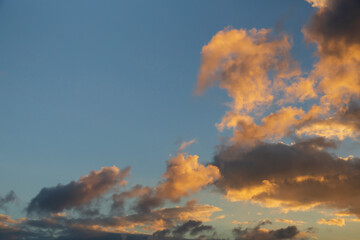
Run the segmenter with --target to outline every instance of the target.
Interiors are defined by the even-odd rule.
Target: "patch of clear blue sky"
[[[293,54],[305,70],[309,70],[313,60],[311,48],[306,47],[301,30],[313,10],[305,1],[272,0],[200,1],[52,1],[45,0],[33,1],[0,1],[0,195],[13,189],[25,202],[30,200],[41,188],[75,180],[93,170],[98,170],[103,166],[133,167],[130,183],[155,183],[164,171],[165,162],[178,146],[174,143],[180,138],[186,141],[196,137],[197,143],[189,148],[190,153],[198,154],[203,162],[210,161],[220,136],[214,125],[228,108],[223,104],[229,100],[224,91],[216,89],[208,90],[203,97],[193,96],[199,66],[201,49],[218,31],[230,26],[234,28],[273,28],[284,17],[284,30],[294,37]]]

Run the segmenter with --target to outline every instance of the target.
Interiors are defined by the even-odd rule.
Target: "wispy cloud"
[[[194,139],[191,140],[186,142],[182,142],[179,148],[178,149],[179,152],[183,151],[184,149],[196,142],[196,140]]]
[[[323,219],[320,219],[316,222],[319,224],[332,225],[339,226],[341,227],[346,225],[345,219],[341,218],[337,218],[327,219],[321,218]]]

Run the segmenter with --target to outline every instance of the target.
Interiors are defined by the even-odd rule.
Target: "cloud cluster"
[[[194,202],[188,202],[184,207],[181,207],[157,210],[152,213],[165,221],[172,219],[171,223],[166,225],[166,228],[159,226],[152,234],[140,233],[136,227],[145,228],[151,224],[152,218],[146,215],[131,215],[124,217],[99,217],[91,219],[79,218],[73,218],[54,214],[50,216],[37,219],[28,219],[24,218],[15,220],[6,215],[0,215],[0,238],[5,239],[20,240],[24,239],[31,240],[71,240],[76,239],[99,240],[114,240],[118,239],[137,240],[177,240],[194,239],[225,240],[219,236],[211,225],[204,225],[202,220],[188,220],[188,218],[182,218],[182,212],[192,211],[195,209],[205,212],[204,210],[217,211],[210,206],[198,204]],[[263,227],[272,223],[267,219],[259,223],[254,228],[246,228],[240,227],[234,228],[232,232],[236,240],[283,240],[298,239],[304,240],[309,239],[312,235],[311,229],[302,232],[295,226],[289,226],[284,228],[274,229],[268,229]],[[171,215],[167,216],[168,212]]]
[[[198,94],[216,84],[227,92],[232,101],[228,104],[230,108],[216,125],[221,132],[229,128],[233,133],[228,142],[219,147],[211,164],[200,164],[198,155],[189,155],[181,152],[196,140],[182,143],[178,150],[178,154],[168,160],[166,171],[156,186],[136,185],[127,189],[125,178],[129,176],[130,168],[122,170],[114,166],[102,168],[67,184],[44,188],[31,200],[26,209],[29,217],[15,220],[6,215],[0,215],[0,239],[105,239],[178,239],[198,237],[207,232],[211,234],[215,232],[213,226],[202,224],[211,220],[212,214],[222,210],[214,206],[198,203],[194,200],[187,201],[183,206],[170,207],[166,205],[175,203],[198,192],[209,185],[214,185],[231,201],[247,201],[267,207],[280,207],[283,211],[296,210],[306,210],[316,207],[334,208],[360,218],[360,158],[351,156],[342,158],[332,153],[344,139],[357,140],[360,134],[360,0],[305,0],[318,9],[302,30],[307,41],[316,44],[317,61],[309,74],[303,73],[291,56],[292,38],[283,33],[276,35],[269,29],[238,30],[229,28],[218,32],[201,51],[202,61],[199,71],[197,86]],[[252,228],[237,227],[233,232],[235,239],[242,240],[254,239],[259,240],[306,239],[311,235],[307,232],[302,232],[295,226],[270,230],[262,227],[271,222],[265,221]],[[319,219],[318,224],[344,226],[346,221],[340,217],[331,219]],[[15,200],[15,193],[11,192],[4,197],[0,197],[0,209],[5,209],[6,205]],[[101,203],[112,203],[110,211],[104,214],[106,207],[93,209],[88,207],[97,200]],[[277,222],[295,225],[304,222],[276,218]],[[288,144],[282,142],[286,138],[292,138],[295,142]],[[130,209],[124,209],[128,200],[132,204]],[[299,103],[307,103],[302,108]],[[211,235],[211,239],[216,239],[216,235]]]
[[[350,119],[347,113],[353,110],[351,104],[359,102],[360,96],[360,35],[358,30],[360,26],[360,3],[356,0],[334,0],[320,1],[308,0],[315,6],[320,8],[303,29],[306,40],[316,44],[318,60],[310,74],[306,75],[299,70],[296,63],[291,57],[291,38],[283,33],[275,37],[269,29],[247,30],[226,29],[217,33],[202,50],[202,63],[199,71],[198,84],[198,92],[203,92],[206,88],[218,83],[220,88],[224,88],[233,100],[230,104],[231,110],[226,113],[221,122],[216,125],[221,131],[227,128],[233,130],[232,142],[240,144],[253,146],[262,141],[275,141],[292,134],[303,135],[314,135],[342,139],[349,137],[357,138],[359,134],[358,117]],[[301,108],[296,104],[313,98],[312,106],[308,109]],[[270,113],[265,109],[270,107],[275,110]]]
[[[129,190],[125,190],[126,184],[125,178],[129,175],[130,167],[121,170],[115,166],[102,168],[98,171],[93,171],[77,180],[64,185],[59,183],[57,186],[44,188],[31,200],[26,209],[29,218],[14,220],[6,215],[0,215],[0,239],[7,239],[117,239],[126,237],[126,239],[148,239],[153,237],[151,233],[168,230],[172,238],[179,238],[188,233],[192,236],[196,236],[204,232],[214,230],[211,226],[201,224],[208,221],[214,212],[222,211],[221,209],[207,204],[198,204],[196,199],[187,201],[184,206],[158,208],[167,202],[179,202],[181,198],[189,196],[197,192],[207,185],[211,184],[221,176],[217,167],[212,165],[205,166],[198,162],[198,156],[179,153],[167,161],[167,169],[161,180],[155,187],[136,185]],[[124,204],[127,199],[135,199],[135,205],[136,213],[125,214]],[[1,200],[2,206],[14,200],[15,194],[11,192]],[[109,195],[111,196],[112,206],[110,213],[104,214]],[[95,209],[90,207],[95,200],[103,206]]]
[[[151,235],[148,233],[169,229],[174,229],[173,231],[176,236],[181,236],[188,232],[193,236],[197,235],[204,231],[212,230],[212,226],[202,225],[202,221],[209,221],[209,218],[214,212],[222,210],[210,205],[199,204],[195,201],[189,201],[182,207],[166,208],[154,210],[145,214],[138,214],[128,215],[124,217],[112,216],[106,216],[91,218],[72,218],[62,214],[56,214],[38,219],[24,219],[14,220],[5,215],[0,215],[0,239],[85,239],[118,239],[126,236],[126,239],[149,239]],[[177,225],[182,222],[184,225]]]
[[[262,29],[242,30],[228,29],[218,32],[202,50],[202,61],[197,84],[199,93],[218,82],[219,87],[225,89],[231,98],[230,109],[216,126],[221,130],[232,129],[233,133],[228,142],[218,148],[213,164],[220,169],[221,177],[216,183],[230,201],[248,201],[270,207],[280,207],[283,211],[294,210],[305,210],[315,207],[323,207],[344,209],[360,217],[360,206],[357,200],[360,196],[359,188],[360,176],[360,159],[354,156],[343,158],[335,156],[330,150],[338,148],[337,142],[349,138],[357,141],[360,131],[360,33],[360,2],[356,0],[333,0],[321,1],[309,0],[317,10],[303,29],[306,40],[316,44],[317,61],[309,74],[302,73],[298,68],[296,63],[290,56],[291,44],[290,37],[284,34],[274,36],[270,30]],[[295,143],[287,144],[280,142],[286,137],[294,138]],[[306,107],[299,107],[299,102],[307,101]]]

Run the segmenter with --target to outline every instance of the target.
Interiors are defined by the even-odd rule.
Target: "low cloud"
[[[353,214],[360,216],[360,203],[354,199],[360,197],[359,187],[360,177],[360,158],[353,158],[346,161],[328,153],[325,149],[336,147],[336,143],[322,138],[316,138],[303,141],[299,141],[292,145],[263,143],[251,149],[244,150],[241,146],[234,145],[222,148],[215,157],[215,165],[219,167],[222,177],[215,184],[223,190],[227,198],[232,201],[248,201],[268,207],[280,207],[283,211],[294,210],[306,210],[318,206],[348,210]]]
[[[261,227],[268,224],[271,224],[271,221],[267,220],[268,221],[261,222],[256,226],[253,228],[244,228],[240,226],[240,227],[234,229],[233,232],[234,235],[236,240],[285,240],[296,239],[300,239],[304,240],[309,238],[307,236],[308,234],[307,233],[303,233],[298,230],[296,226],[289,226],[285,228],[270,230]]]
[[[81,206],[92,201],[93,200],[102,196],[112,188],[118,185],[122,185],[126,183],[124,179],[129,175],[130,167],[120,171],[116,166],[112,167],[104,167],[98,171],[93,171],[86,176],[82,177],[77,181],[73,181],[65,185],[60,184],[55,187],[43,188],[31,201],[26,210],[29,214],[36,213],[40,214],[49,213],[55,213]]]
[[[183,207],[165,208],[151,211],[150,213],[128,215],[124,217],[110,216],[106,216],[90,218],[76,218],[68,217],[63,214],[56,214],[38,219],[25,219],[14,220],[6,215],[0,215],[0,239],[61,239],[65,240],[70,239],[116,239],[124,237],[127,239],[149,239],[152,233],[158,231],[162,231],[166,229],[171,229],[178,236],[188,233],[193,236],[212,229],[210,226],[201,224],[205,221],[209,221],[210,216],[215,212],[222,210],[211,205],[199,204],[194,200],[187,202]]]

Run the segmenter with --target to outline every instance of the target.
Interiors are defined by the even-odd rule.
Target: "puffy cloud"
[[[233,113],[228,114],[224,117],[222,121],[218,126],[221,131],[225,126],[228,128],[234,128],[233,135],[231,141],[238,144],[249,145],[253,145],[265,139],[272,140],[276,140],[280,139],[289,133],[293,127],[301,123],[300,117],[301,117],[305,114],[303,110],[293,107],[284,107],[274,113],[272,113],[262,119],[262,124],[257,125],[252,118],[248,116],[244,116]]]
[[[178,155],[170,159],[167,164],[167,169],[164,175],[163,174],[164,181],[159,184],[156,188],[157,194],[164,198],[169,199],[173,201],[178,201],[181,197],[188,196],[199,191],[203,187],[211,183],[215,180],[220,177],[219,169],[211,165],[205,166],[199,163],[197,155],[190,155],[178,154]]]
[[[297,101],[302,102],[308,99],[312,99],[317,97],[319,95],[318,94],[315,87],[315,83],[313,80],[305,78],[300,77],[299,76],[298,81],[292,82],[288,87],[287,85],[284,89],[284,98],[277,101],[277,103],[281,105],[285,103],[293,102]]]
[[[244,150],[241,146],[234,145],[222,148],[215,158],[215,165],[219,167],[222,177],[216,183],[225,193],[226,197],[232,201],[248,201],[270,207],[281,207],[283,211],[292,210],[304,210],[319,206],[341,209],[345,209],[360,217],[360,204],[356,200],[360,195],[359,187],[360,177],[360,158],[353,158],[346,161],[327,152],[325,148],[336,147],[335,143],[326,141],[320,138],[297,142],[292,145],[263,143],[251,149]]]
[[[141,212],[148,212],[152,209],[163,205],[165,201],[178,202],[182,197],[186,197],[197,192],[209,184],[211,184],[220,177],[220,173],[217,167],[211,165],[205,166],[199,163],[197,155],[186,155],[182,153],[178,153],[176,156],[171,158],[167,163],[167,169],[163,176],[163,180],[158,183],[158,185],[152,188],[148,187],[137,186],[130,190],[114,197],[114,202],[113,206],[117,205],[121,206],[126,198],[130,198],[137,197],[138,199],[135,209]]]
[[[293,134],[302,135],[312,135],[342,140],[346,138],[357,138],[359,134],[358,118],[346,118],[345,112],[349,110],[351,101],[360,98],[360,76],[357,70],[360,66],[360,38],[357,29],[359,29],[359,2],[355,0],[334,0],[322,1],[308,0],[315,6],[320,7],[317,12],[303,29],[307,40],[316,43],[318,48],[317,53],[319,59],[309,76],[303,76],[294,60],[290,57],[291,39],[286,35],[273,36],[270,29],[248,30],[226,29],[217,33],[201,51],[202,61],[199,71],[197,86],[199,93],[218,82],[219,87],[225,89],[233,101],[229,104],[231,108],[217,125],[218,130],[233,129],[233,136],[229,139],[233,144],[253,146],[263,141],[276,141]],[[296,106],[287,106],[287,104],[295,104],[309,99],[315,99],[312,106],[306,111]],[[272,112],[268,113],[263,107],[272,107]]]
[[[93,171],[86,176],[82,177],[77,181],[73,181],[65,185],[60,184],[55,187],[43,188],[31,201],[26,210],[29,213],[53,213],[60,212],[64,210],[82,206],[82,205],[90,202],[95,199],[100,197],[109,191],[112,187],[126,183],[124,179],[129,173],[130,167],[120,171],[116,166],[111,167],[104,167],[98,171]]]
[[[360,76],[358,70],[360,67],[360,34],[358,30],[360,27],[360,2],[357,0],[328,0],[325,8],[320,8],[303,30],[307,41],[316,43],[318,48],[317,53],[319,60],[309,78],[318,80],[318,91],[323,94],[321,101],[323,106],[331,104],[338,108],[349,103],[351,99],[360,97]]]
[[[271,36],[271,30],[265,29],[258,30],[254,29],[249,31],[232,29],[227,29],[217,33],[211,40],[202,50],[202,63],[200,67],[198,81],[198,93],[203,92],[207,87],[212,86],[215,82],[219,82],[219,87],[226,89],[230,97],[234,99],[232,105],[233,111],[244,111],[249,112],[262,105],[272,102],[274,98],[274,91],[281,83],[280,79],[298,76],[299,72],[295,63],[290,56],[289,51],[291,47],[291,41],[287,35],[282,35],[278,37]],[[273,78],[276,80],[272,81],[268,76],[269,71],[275,71]]]
[[[216,124],[219,130],[232,129],[233,133],[229,142],[220,147],[213,164],[219,168],[222,176],[216,183],[223,191],[230,201],[249,201],[269,207],[279,207],[283,210],[305,210],[318,206],[347,210],[360,217],[360,206],[354,199],[360,197],[359,187],[360,177],[360,159],[355,157],[341,158],[329,153],[327,148],[336,148],[337,144],[333,139],[341,141],[347,138],[357,139],[360,134],[359,118],[360,114],[358,102],[360,98],[360,39],[360,2],[356,0],[308,0],[314,6],[319,8],[309,22],[303,29],[307,41],[317,44],[318,61],[308,76],[301,75],[294,62],[289,56],[291,42],[287,36],[281,35],[277,37],[271,36],[270,30],[224,30],[216,34],[202,50],[202,63],[199,71],[198,86],[199,93],[216,83],[228,92],[233,101],[230,105],[231,110],[226,113],[220,123]],[[292,145],[271,143],[290,136],[298,140]],[[310,99],[312,100],[305,110],[299,107],[298,103]],[[317,136],[317,138],[303,140],[305,136]],[[281,63],[285,58],[290,64]],[[264,60],[271,56],[272,60]]]
[[[282,34],[276,36],[272,35],[270,29],[253,29],[249,31],[232,29],[227,29],[217,33],[202,50],[202,62],[200,67],[197,85],[199,93],[218,82],[220,88],[225,89],[233,101],[229,104],[231,108],[216,126],[221,131],[225,129],[233,129],[233,136],[230,140],[239,144],[252,145],[264,140],[278,140],[292,132],[298,126],[310,120],[325,110],[316,106],[307,112],[300,108],[293,106],[280,106],[289,103],[318,97],[314,79],[301,77],[301,73],[296,63],[290,56],[291,40],[288,35]],[[267,115],[265,108],[274,105],[274,112]]]
[[[319,224],[334,225],[339,226],[341,227],[346,225],[345,221],[346,220],[342,218],[338,218],[328,219],[328,220],[323,218],[317,221],[318,225]]]

